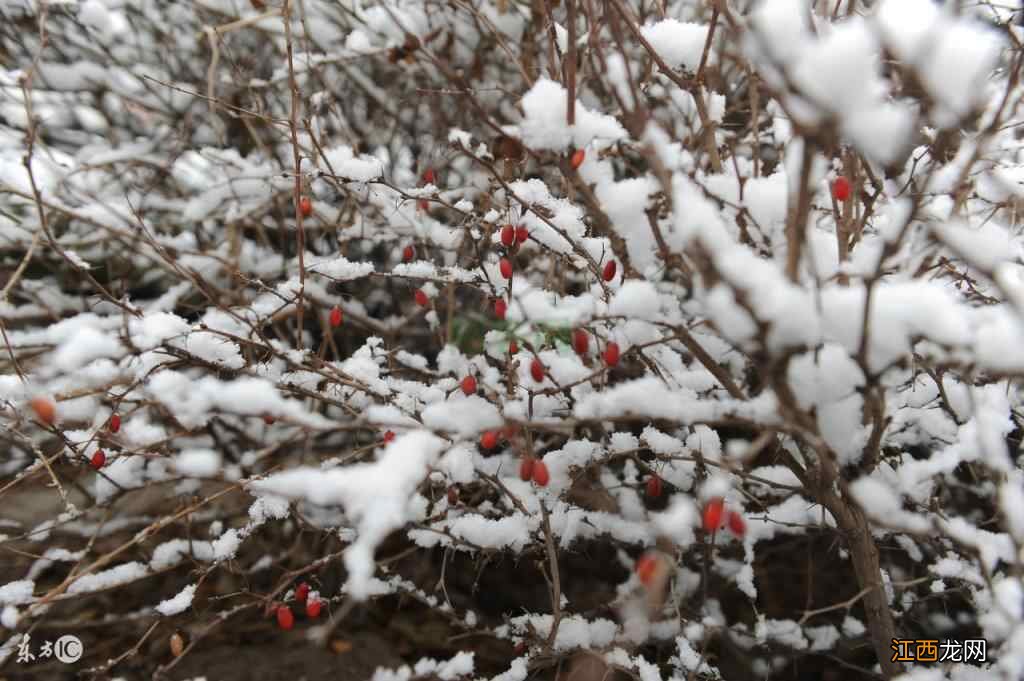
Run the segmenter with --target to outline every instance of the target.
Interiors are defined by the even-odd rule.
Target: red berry
[[[310,199],[306,196],[301,196],[299,204],[299,209],[303,218],[308,217],[312,214],[313,210],[312,203]]]
[[[294,625],[294,616],[290,608],[284,605],[280,605],[276,611],[276,618],[279,627],[284,630],[291,630]]]
[[[109,418],[108,428],[111,433],[117,433],[121,426],[121,418],[119,414],[115,413]]]
[[[318,617],[322,608],[322,602],[319,598],[315,598],[308,601],[306,605],[306,613],[309,618],[313,619]]]
[[[55,422],[56,409],[53,401],[45,397],[34,397],[30,402],[31,407],[39,421],[47,425],[51,425]]]
[[[529,231],[525,225],[521,225],[516,228],[516,243],[524,243],[528,240],[529,236]]]
[[[615,260],[610,260],[604,266],[602,274],[604,281],[608,282],[612,281],[615,277],[617,270],[617,264]]]
[[[332,327],[337,327],[341,325],[343,316],[341,308],[339,306],[335,306],[330,313],[329,322]]]
[[[573,346],[577,354],[582,355],[586,355],[589,348],[589,337],[585,330],[581,329],[576,329],[573,333]]]
[[[296,601],[300,603],[305,603],[309,594],[310,590],[309,584],[305,582],[300,582],[296,588],[294,596]]]
[[[505,225],[501,230],[500,236],[502,244],[506,247],[512,247],[516,241],[516,229],[511,225]]]
[[[522,481],[530,481],[533,476],[534,465],[535,463],[533,457],[523,457],[520,463],[519,475]]]
[[[390,430],[385,432],[383,438],[383,442],[386,444],[394,441],[396,436],[394,432]]]
[[[537,358],[534,358],[531,364],[530,370],[533,380],[539,383],[544,380],[545,372],[545,368],[541,361]]]
[[[496,299],[494,306],[494,310],[496,318],[500,320],[505,320],[507,309],[507,302],[503,299]]]
[[[90,464],[94,469],[99,470],[105,465],[106,461],[106,456],[103,450],[98,450],[91,456]]]
[[[506,258],[502,258],[499,263],[499,267],[502,277],[506,279],[511,279],[513,272],[513,267],[511,262]]]
[[[276,420],[274,416],[269,414],[263,414],[262,419],[266,425],[273,425]]]
[[[721,525],[724,507],[724,501],[720,498],[714,498],[705,505],[703,512],[703,527],[706,532],[715,532]]]
[[[427,211],[429,208],[429,201],[425,199],[419,199],[417,203],[418,209],[422,211]]]
[[[603,355],[605,363],[610,367],[614,367],[618,364],[620,357],[620,349],[618,344],[614,342],[609,342],[607,345]]]
[[[490,450],[496,447],[498,443],[498,435],[497,431],[485,431],[481,437],[480,442],[481,448],[485,450]]]
[[[658,566],[658,558],[656,554],[652,552],[648,552],[638,558],[635,564],[635,570],[641,583],[645,586],[650,586],[657,572]]]
[[[534,462],[532,473],[533,481],[538,485],[542,487],[547,486],[550,479],[548,468],[543,461],[538,460]]]
[[[663,489],[662,479],[656,475],[652,475],[647,478],[646,485],[646,492],[648,497],[653,498],[657,498],[661,496]]]
[[[571,165],[573,169],[578,169],[583,162],[585,157],[585,153],[584,150],[577,150],[572,154],[571,159]]]
[[[477,390],[477,382],[474,376],[468,375],[461,381],[461,388],[465,395],[469,396],[475,394]]]
[[[404,262],[410,262],[414,259],[415,255],[415,250],[412,245],[406,245],[403,251],[402,257]]]
[[[733,533],[739,537],[741,537],[745,534],[746,526],[744,519],[739,513],[734,512],[730,512],[728,516],[728,527]]]
[[[425,184],[431,184],[435,183],[436,179],[436,173],[432,168],[428,168],[423,174],[423,180]]]
[[[424,307],[428,307],[430,303],[429,297],[427,295],[422,289],[417,289],[414,295],[415,301],[419,306]]]
[[[518,346],[515,340],[511,340],[508,350],[510,355],[515,355],[518,351]]]
[[[457,486],[453,485],[448,488],[447,493],[447,499],[450,506],[453,506],[457,504],[459,500],[459,491]]]
[[[851,196],[851,186],[849,181],[846,177],[840,176],[833,182],[832,189],[832,194],[835,199],[840,202],[846,201]]]

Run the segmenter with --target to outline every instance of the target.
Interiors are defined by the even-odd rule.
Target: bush
[[[1,666],[8,677],[334,678],[627,679],[1014,679],[1024,671],[1024,489],[1019,462],[1024,286],[1021,276],[1021,30],[1007,5],[914,0],[728,0],[256,1],[85,0],[77,3],[7,2],[0,42],[0,208],[3,561],[0,577]],[[59,645],[61,634],[81,639],[81,660]]]

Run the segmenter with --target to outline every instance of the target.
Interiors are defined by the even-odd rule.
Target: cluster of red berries
[[[319,617],[322,607],[322,602],[318,597],[310,598],[310,586],[305,582],[300,582],[295,590],[294,597],[296,603],[301,606],[305,605],[305,613],[308,618],[313,619]],[[293,628],[295,621],[294,613],[289,605],[281,604],[276,608],[275,613],[278,626],[283,630],[289,630]]]
[[[744,536],[746,529],[746,524],[741,514],[730,510],[726,513],[724,500],[720,498],[713,498],[705,504],[702,515],[703,529],[707,532],[714,533],[721,528],[724,519],[730,530],[737,536]]]
[[[542,487],[547,486],[550,479],[549,471],[544,461],[527,456],[522,458],[519,471],[520,477],[524,482],[532,480],[536,484]]]
[[[507,248],[512,248],[526,242],[529,237],[529,231],[525,225],[521,225],[514,227],[511,225],[506,225],[502,227],[500,234],[500,239],[503,245]]]

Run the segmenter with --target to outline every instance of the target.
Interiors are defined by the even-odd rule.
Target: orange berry
[[[702,515],[703,527],[706,532],[716,532],[721,526],[724,508],[724,501],[720,498],[711,499],[705,506]]]
[[[50,425],[54,424],[56,413],[55,403],[46,397],[36,397],[31,399],[30,405],[39,421],[45,424]]]
[[[500,236],[502,244],[506,247],[512,247],[516,241],[516,229],[511,225],[505,225],[501,231]]]
[[[635,570],[641,583],[645,586],[650,586],[658,570],[658,558],[656,554],[652,552],[648,552],[638,558],[635,564]]]
[[[534,358],[531,364],[530,370],[533,380],[539,383],[544,381],[545,374],[545,368],[541,361],[537,358]]]
[[[522,481],[529,481],[533,478],[534,461],[533,457],[523,457],[520,464],[519,474]]]
[[[582,355],[586,355],[589,348],[589,337],[585,330],[581,329],[576,329],[573,333],[573,346],[577,354]]]
[[[846,177],[840,176],[832,183],[832,196],[839,202],[844,202],[850,198],[851,192],[851,185],[849,181]]]
[[[303,218],[308,217],[312,214],[313,210],[312,203],[310,199],[306,196],[301,196],[299,204],[299,209]]]
[[[573,169],[578,169],[583,162],[585,158],[585,154],[584,150],[577,150],[572,154],[570,162]]]
[[[290,608],[284,605],[280,605],[276,611],[276,617],[278,625],[282,630],[291,630],[294,625],[294,616]]]
[[[746,524],[742,516],[738,513],[734,512],[730,512],[728,518],[728,527],[733,533],[739,537],[741,537],[745,534],[746,528]]]
[[[539,460],[534,462],[532,473],[533,480],[537,485],[542,487],[547,486],[550,478],[548,469],[546,465],[543,461]]]
[[[661,496],[663,489],[662,479],[656,475],[652,475],[647,478],[646,485],[646,492],[648,497],[653,498],[657,498]]]
[[[618,364],[620,357],[620,349],[617,343],[613,342],[609,342],[607,345],[603,355],[605,363],[610,367],[614,367]]]

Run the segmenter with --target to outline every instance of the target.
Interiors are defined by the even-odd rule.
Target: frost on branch
[[[241,679],[259,666],[276,679],[297,675],[294,653],[318,672],[342,665],[355,676],[383,681],[559,678],[573,681],[814,678],[1011,679],[1024,674],[1024,475],[1021,466],[1024,305],[1021,138],[1022,15],[1015,4],[884,0],[408,2],[90,0],[76,3],[14,3],[0,32],[0,492],[0,640],[0,676],[17,674],[21,641],[60,629],[83,638],[83,667],[94,675],[199,678],[226,658]],[[914,664],[892,658],[892,639],[943,641],[946,651],[984,639],[985,658],[973,654]],[[237,666],[239,639],[268,658]]]

